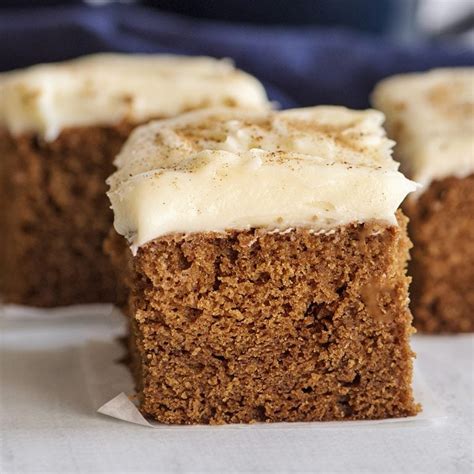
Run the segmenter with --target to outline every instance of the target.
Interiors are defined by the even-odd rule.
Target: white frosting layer
[[[392,142],[385,137],[382,127],[383,115],[375,111],[353,111],[340,107],[322,107],[277,112],[251,111],[218,109],[189,113],[174,119],[152,122],[135,130],[116,159],[118,170],[108,180],[116,230],[128,238],[133,249],[164,234],[262,227],[271,230],[302,226],[321,231],[354,222],[361,222],[375,219],[396,225],[395,211],[407,194],[416,188],[416,184],[406,179],[397,169],[398,164],[391,159]]]
[[[384,112],[387,118],[386,126],[389,136],[396,140],[395,156],[401,163],[401,169],[412,179],[422,184],[424,189],[433,181],[451,176],[462,178],[474,173],[474,68],[459,68],[457,69],[439,69],[425,73],[409,74],[394,76],[383,81],[376,87],[373,97],[374,106]]]
[[[111,124],[126,120],[136,123],[152,118],[169,117],[192,109],[214,106],[268,107],[266,95],[262,85],[253,77],[233,67],[231,62],[204,57],[187,57],[159,55],[97,54],[62,63],[38,65],[27,69],[9,72],[0,76],[0,126],[5,127],[15,134],[31,131],[37,132],[48,140],[54,140],[65,127]]]

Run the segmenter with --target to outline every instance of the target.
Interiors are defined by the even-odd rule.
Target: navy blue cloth
[[[381,37],[341,29],[309,26],[297,27],[261,26],[190,19],[139,6],[116,5],[105,7],[70,6],[18,11],[4,10],[0,12],[0,69],[4,71],[37,63],[62,60],[89,53],[105,51],[138,52],[160,52],[233,58],[237,66],[255,75],[264,83],[271,98],[280,102],[282,107],[305,106],[320,104],[339,104],[357,108],[368,107],[369,94],[376,82],[386,76],[401,72],[420,71],[435,67],[446,66],[474,65],[474,52],[469,48],[445,44],[421,43],[397,44]]]

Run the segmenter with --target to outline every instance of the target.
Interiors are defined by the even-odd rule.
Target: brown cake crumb
[[[109,231],[113,218],[106,192],[105,180],[114,169],[112,162],[132,128],[131,124],[123,123],[116,126],[95,126],[65,129],[53,142],[44,141],[32,133],[13,138],[3,131],[1,138],[2,166],[0,170],[0,177],[5,185],[0,188],[2,240],[9,245],[0,245],[5,250],[0,271],[5,276],[1,278],[2,292],[7,302],[41,307],[98,302],[114,302],[116,295],[116,285],[109,260],[102,251],[103,241]]]
[[[474,332],[474,174],[466,178],[460,179],[453,177],[435,181],[416,199],[408,199],[404,206],[404,210],[409,217],[409,233],[414,245],[409,271],[413,277],[413,283],[411,287],[412,310],[415,317],[416,327],[421,331],[430,333],[453,332]]]
[[[129,295],[126,307],[132,329],[130,347],[141,412],[162,423],[188,424],[375,419],[415,415],[421,408],[414,401],[411,387],[413,354],[408,343],[412,330],[407,291],[409,281],[405,269],[410,243],[406,235],[406,218],[398,212],[399,227],[374,222],[344,226],[327,233],[315,233],[303,228],[278,233],[257,229],[239,231],[174,234],[158,238],[138,249],[137,255],[133,257],[122,236],[111,234],[107,243],[108,252],[123,276]]]

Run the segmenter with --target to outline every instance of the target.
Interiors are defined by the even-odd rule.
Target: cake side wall
[[[130,305],[135,372],[142,412],[164,423],[230,423],[260,421],[299,421],[378,418],[413,415],[418,411],[411,392],[412,360],[409,339],[412,329],[408,301],[406,267],[409,244],[404,228],[406,220],[399,214],[400,228],[371,223],[341,228],[330,234],[317,235],[301,229],[285,233],[270,233],[258,230],[166,236],[143,246],[133,260]]]
[[[417,329],[426,333],[474,332],[474,174],[463,179],[449,178],[434,182],[416,199],[407,199],[403,207],[410,219],[409,233],[414,244],[409,270],[414,279],[411,289],[412,309]]]
[[[6,271],[8,278],[5,283],[5,295],[8,302],[37,306],[52,306],[94,302],[110,302],[115,300],[115,284],[111,274],[111,265],[102,250],[103,241],[111,225],[112,215],[106,195],[105,180],[113,170],[112,162],[133,126],[125,123],[111,127],[88,127],[64,130],[56,140],[47,142],[32,134],[26,134],[15,138],[9,137],[7,154],[8,176],[10,183],[10,202],[7,207],[8,237],[8,251],[6,257]]]

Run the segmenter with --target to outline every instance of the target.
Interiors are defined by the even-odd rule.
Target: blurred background
[[[265,84],[270,96],[284,107],[330,103],[360,108],[368,106],[369,94],[375,83],[383,77],[400,72],[419,71],[442,66],[474,66],[474,0],[184,0],[105,1],[51,0],[36,1],[19,0],[0,0],[0,72],[42,62],[57,61],[95,52],[111,51],[152,53],[159,52],[232,58],[239,67],[255,75]]]

